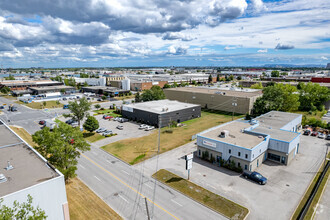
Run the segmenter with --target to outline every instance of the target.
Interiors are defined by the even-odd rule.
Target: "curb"
[[[168,187],[184,196],[185,197],[192,200],[197,203],[215,212],[228,219],[232,219],[228,216],[224,215],[224,214],[219,212],[212,208],[207,206],[192,198],[173,188],[169,186],[154,178],[153,175],[150,177],[162,185]],[[245,208],[249,211],[248,212],[244,219],[242,220],[245,220],[248,216],[250,212],[250,210],[248,208],[244,207]],[[234,203],[238,205],[240,204]],[[215,193],[214,193],[214,194],[218,195]]]

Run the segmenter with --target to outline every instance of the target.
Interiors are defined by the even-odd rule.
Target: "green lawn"
[[[121,117],[121,115],[116,113],[115,113],[113,109],[105,109],[103,110],[95,110],[93,111],[97,114],[95,115],[99,114],[103,114],[115,117]]]
[[[160,152],[162,153],[183,145],[191,141],[192,136],[198,133],[207,129],[226,122],[231,121],[232,118],[231,115],[217,114],[209,112],[202,112],[202,117],[183,122],[187,126],[172,128],[173,133],[167,133],[168,127],[162,128],[161,131],[162,131],[160,139]],[[142,161],[152,157],[157,153],[157,148],[158,132],[155,130],[152,134],[143,137],[127,139],[112,143],[108,145],[101,147],[105,150],[110,153],[131,164],[135,164]],[[239,117],[234,117],[235,120]]]
[[[19,101],[16,102],[16,103],[27,106],[34,109],[38,109],[53,108],[63,108],[63,104],[61,103],[57,104],[57,101],[52,101],[40,102],[36,102],[26,103]],[[46,105],[43,104],[45,103]]]
[[[104,136],[99,134],[100,133],[91,132],[93,133],[85,132],[87,133],[83,133],[83,135],[86,141],[91,142],[95,142],[101,140],[105,138]]]
[[[248,213],[248,209],[223,197],[218,195],[195,184],[172,173],[166,170],[162,169],[153,175],[154,178],[163,183],[180,192],[198,202],[214,210],[231,219],[245,219]]]
[[[6,98],[12,100],[17,100],[17,97],[12,96],[12,95],[0,93],[0,97]]]

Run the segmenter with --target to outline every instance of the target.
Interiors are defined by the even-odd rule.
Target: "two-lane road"
[[[147,214],[145,200],[147,197],[148,208],[152,219],[206,219],[210,220],[221,219],[226,219],[226,218],[177,192],[158,182],[156,182],[151,178],[143,175],[143,166],[138,170],[126,164],[98,148],[91,147],[91,151],[83,153],[80,158],[77,173],[79,178],[84,182],[100,197],[125,219],[147,219]]]

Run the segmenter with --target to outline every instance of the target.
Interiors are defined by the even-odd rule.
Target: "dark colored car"
[[[68,109],[69,107],[69,105],[65,104],[67,105],[63,105],[63,109]]]
[[[77,122],[78,121],[72,120],[74,119],[70,119],[65,122],[65,123],[70,125]]]
[[[267,182],[267,178],[263,177],[260,173],[256,172],[250,172],[247,171],[243,172],[242,176],[246,178],[247,180],[247,178],[252,180],[260,184],[261,185],[265,185]]]
[[[303,135],[307,135],[307,136],[311,134],[311,131],[309,130],[305,130],[303,134]]]
[[[17,107],[11,106],[10,105],[8,111],[15,112],[13,111],[17,111]]]
[[[315,131],[311,133],[311,136],[318,136],[319,133],[316,131]]]
[[[41,125],[45,125],[46,121],[44,120],[40,120],[39,123]]]
[[[328,140],[330,140],[330,134],[328,134],[325,139]]]
[[[4,106],[0,106],[0,109],[4,109]]]
[[[98,98],[97,101],[102,101],[102,99]]]
[[[64,97],[63,100],[67,100],[68,99]]]

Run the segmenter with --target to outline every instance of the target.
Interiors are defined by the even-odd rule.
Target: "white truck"
[[[57,123],[50,119],[46,119],[45,122],[45,127],[47,127],[51,130],[53,130],[56,125],[57,127]]]

